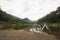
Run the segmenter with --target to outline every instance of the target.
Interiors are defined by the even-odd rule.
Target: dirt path
[[[16,30],[18,31],[14,30],[8,30],[10,31],[6,30],[2,31],[0,29],[0,40],[57,40],[55,37],[55,36],[44,33],[40,33],[38,34],[26,31],[22,30]]]

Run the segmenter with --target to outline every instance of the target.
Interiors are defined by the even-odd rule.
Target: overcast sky
[[[3,10],[10,14],[14,15],[21,18],[25,18],[26,17],[32,20],[37,20],[42,17],[51,12],[52,11],[56,10],[57,7],[60,6],[60,0],[0,0],[0,5],[2,9]]]

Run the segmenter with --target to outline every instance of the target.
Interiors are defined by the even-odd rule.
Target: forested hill
[[[14,23],[18,22],[23,23],[28,23],[26,22],[21,20],[23,19],[16,17],[9,14],[8,14],[2,10],[0,8],[0,21],[8,22],[11,23],[11,22]]]
[[[42,18],[38,20],[38,23],[45,22],[53,23],[60,22],[60,7],[58,7],[56,11],[53,11],[48,14]]]
[[[8,14],[2,10],[0,8],[0,29],[4,29],[2,30],[7,29],[11,29],[11,28],[15,29],[19,29],[29,27],[28,23],[29,25],[30,23],[26,21],[25,21],[22,19],[9,14]]]

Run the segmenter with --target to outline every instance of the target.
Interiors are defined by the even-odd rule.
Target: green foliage
[[[60,7],[58,7],[56,11],[49,12],[51,13],[49,14],[48,14],[42,18],[38,20],[38,24],[42,25],[46,22],[51,31],[60,31]]]
[[[49,14],[48,14],[44,17],[38,20],[38,23],[42,23],[46,22],[49,23],[53,23],[60,22],[60,7],[58,7],[56,11],[49,12],[51,13]]]
[[[28,25],[23,25],[26,24],[31,24],[27,22],[22,20],[22,19],[16,17],[9,14],[8,14],[0,9],[0,29],[4,30],[7,29],[19,29],[29,27]]]

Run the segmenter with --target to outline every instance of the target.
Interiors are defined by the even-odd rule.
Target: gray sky
[[[2,9],[3,10],[10,14],[14,15],[21,18],[25,18],[26,17],[32,20],[37,20],[42,17],[51,12],[52,11],[56,10],[56,8],[60,6],[60,0],[0,0],[0,5]]]

